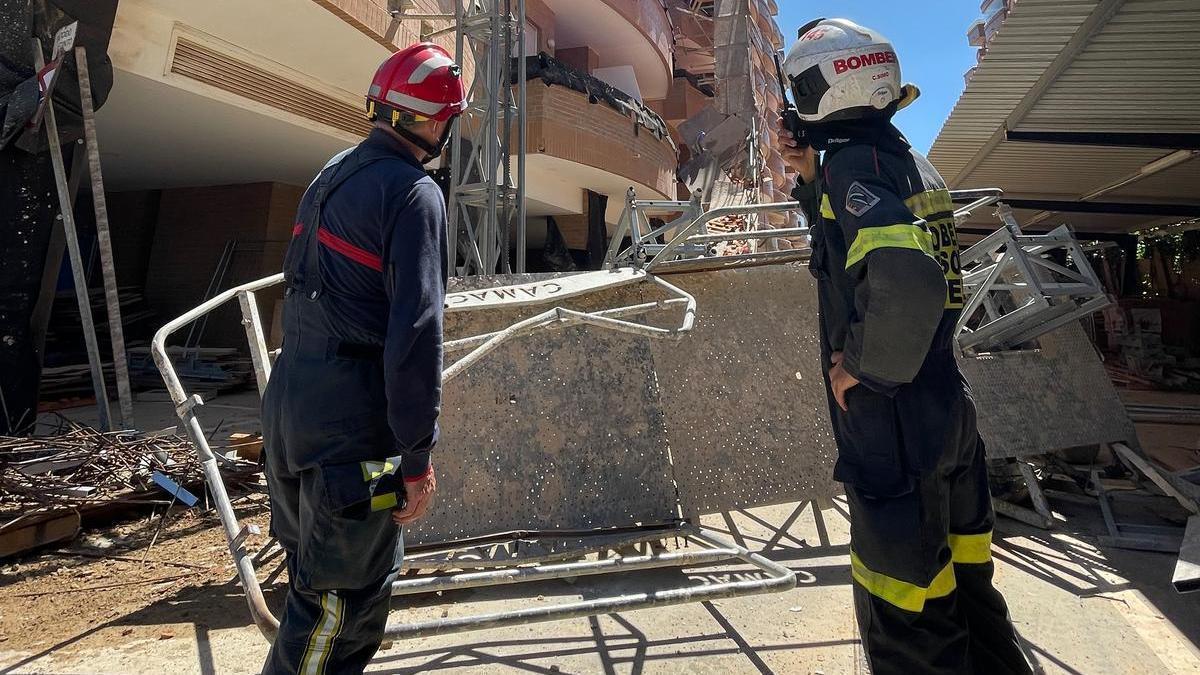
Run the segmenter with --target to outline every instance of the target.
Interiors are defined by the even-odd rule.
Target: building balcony
[[[540,49],[553,53],[583,48],[589,52],[591,63],[574,63],[577,67],[586,66],[587,72],[622,89],[638,100],[656,100],[666,97],[672,78],[672,27],[660,0],[527,0],[527,20],[535,26],[541,39]]]
[[[606,221],[615,223],[623,206],[625,189],[632,186],[642,198],[673,198],[675,193],[677,152],[666,125],[660,117],[625,94],[556,60],[544,57],[530,59],[531,65],[527,93],[527,138],[526,179],[527,209],[531,216],[582,214],[585,190],[609,195]]]
[[[972,24],[968,30],[967,35],[969,45],[977,47],[983,47],[985,43],[984,27],[985,25],[983,20],[979,19]]]

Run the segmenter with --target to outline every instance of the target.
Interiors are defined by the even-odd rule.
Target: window
[[[526,56],[534,56],[538,54],[539,50],[539,30],[537,26],[526,19],[524,27],[524,40],[521,55]],[[514,45],[512,57],[518,56],[518,46]]]

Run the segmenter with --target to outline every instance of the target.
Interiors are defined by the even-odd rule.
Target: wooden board
[[[73,539],[80,531],[80,514],[74,511],[43,515],[21,522],[0,532],[0,558],[14,555],[57,542]]]

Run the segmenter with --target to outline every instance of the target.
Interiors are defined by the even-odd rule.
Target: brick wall
[[[200,303],[224,249],[229,241],[236,241],[232,261],[220,286],[221,290],[280,271],[302,188],[272,183],[252,184],[163,190],[161,197],[151,256],[146,275],[146,297],[149,304],[165,322]],[[211,314],[204,335],[203,346],[244,347],[245,337],[235,304]],[[279,292],[260,295],[259,308],[265,321],[270,321]]]
[[[106,194],[114,259],[118,286],[142,287],[145,282],[151,254],[153,235],[157,220],[160,192],[155,190],[112,192]]]
[[[604,104],[589,104],[587,95],[561,86],[546,87],[534,82],[529,86],[527,98],[528,135],[526,152],[545,154],[594,167],[647,185],[666,195],[674,195],[676,159],[675,151],[666,139],[659,139],[643,127],[638,127],[630,117],[621,114]]]

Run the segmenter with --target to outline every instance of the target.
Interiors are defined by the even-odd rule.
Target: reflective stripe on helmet
[[[434,53],[429,55],[427,59],[419,64],[408,77],[408,84],[418,84],[424,82],[428,75],[439,68],[452,66],[456,63],[448,57],[443,55]]]
[[[438,114],[445,106],[444,104],[426,101],[393,90],[388,92],[385,96],[385,100],[398,106],[408,109],[430,116]]]

